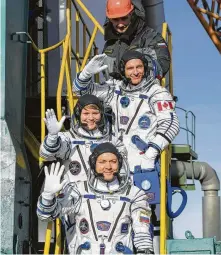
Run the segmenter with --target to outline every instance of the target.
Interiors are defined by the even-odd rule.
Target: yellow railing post
[[[79,24],[79,13],[77,10],[75,15],[76,23],[76,56],[77,54],[76,63],[76,73],[80,72],[79,71],[79,62],[78,60],[80,56],[79,49],[80,49],[79,45],[80,43]]]
[[[57,218],[55,222],[56,228],[56,235],[55,250],[55,255],[60,254],[61,254],[61,222],[59,218]]]
[[[43,142],[45,135],[45,124],[43,119],[45,116],[45,54],[44,52],[40,52],[40,57],[41,69],[40,67],[41,73],[41,142]]]
[[[172,35],[170,31],[169,30],[168,41],[168,47],[170,54],[171,59],[169,73],[169,90],[172,96],[173,96],[173,74],[172,59]]]
[[[71,35],[72,29],[71,14],[71,0],[67,0],[66,8],[67,24],[67,34],[69,34],[70,35],[69,40],[69,46],[68,59],[71,64]]]
[[[165,149],[161,154],[161,166],[160,185],[160,198],[161,196],[160,204],[160,254],[166,254],[166,239],[167,235],[166,224],[166,216],[167,218],[166,209],[166,180],[168,164],[168,156],[167,149]]]
[[[82,71],[85,66],[89,56],[93,43],[93,42],[95,39],[98,28],[99,27],[95,26],[91,37],[90,41],[88,45],[88,48],[87,49],[83,60],[82,63],[80,70]]]
[[[69,39],[70,34],[67,34],[65,39],[63,51],[63,57],[62,57],[60,73],[58,82],[57,93],[56,99],[57,105],[57,112],[58,120],[60,120],[62,116],[61,107],[61,103],[62,87],[64,76],[65,69],[66,59],[68,55]]]
[[[67,94],[68,100],[69,108],[71,115],[72,115],[74,107],[73,97],[72,90],[72,85],[70,71],[70,65],[68,61],[66,61],[65,69],[66,75],[67,90]]]
[[[83,57],[86,53],[86,47],[87,49],[86,45],[87,41],[86,40],[86,35],[87,31],[86,26],[87,25],[83,24]]]
[[[76,0],[76,1],[88,17],[100,31],[103,35],[104,34],[104,30],[103,28],[99,23],[94,17],[91,13],[81,1],[82,0]]]
[[[166,254],[166,241],[168,233],[167,234],[168,228],[168,218],[166,210],[167,189],[166,188],[167,182],[167,178],[169,178],[169,166],[171,159],[171,146],[170,146],[164,150],[161,154],[161,172],[160,181],[161,187],[160,194],[161,198],[160,209],[160,254]],[[164,39],[164,40],[168,42],[168,48],[171,56],[171,60],[169,74],[169,90],[172,96],[173,96],[173,83],[172,62],[172,35],[167,24],[168,23],[163,23],[162,31],[162,35]],[[164,77],[161,82],[162,87],[166,87],[166,80]]]
[[[48,222],[46,233],[45,240],[44,251],[44,255],[48,255],[50,250],[51,234],[52,230],[52,226],[53,222]]]

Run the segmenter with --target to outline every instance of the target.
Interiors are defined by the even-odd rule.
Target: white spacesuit
[[[133,185],[131,185],[128,166],[121,155],[111,143],[104,143],[97,146],[94,150],[89,159],[90,169],[90,177],[87,181],[75,183],[68,183],[64,180],[60,184],[64,167],[57,163],[55,168],[53,163],[49,175],[47,167],[45,170],[46,177],[44,190],[39,198],[37,208],[37,214],[40,219],[49,221],[54,219],[60,217],[65,226],[67,242],[70,254],[133,254],[133,245],[138,253],[153,254],[153,238],[150,225],[151,210],[147,202],[147,197],[145,193]],[[97,164],[102,164],[103,174],[97,172],[98,168]],[[111,171],[112,177],[108,180],[106,179]],[[58,197],[54,196],[60,189],[61,191]],[[117,164],[117,170],[114,172],[114,164]],[[118,161],[113,163],[113,155]],[[110,161],[106,158],[111,154]],[[99,159],[100,155],[104,158]]]
[[[112,132],[111,126],[106,117],[104,112],[104,108],[98,98],[92,95],[85,95],[80,97],[74,109],[74,113],[72,117],[74,123],[68,132],[59,132],[65,119],[63,116],[60,122],[58,122],[53,110],[47,110],[45,121],[49,134],[45,138],[40,148],[40,156],[49,162],[57,159],[61,159],[62,163],[65,167],[66,178],[70,181],[82,181],[87,180],[88,172],[88,160],[89,156],[96,145],[104,142],[109,141],[116,145],[120,152],[126,157],[126,150],[121,141],[118,139],[117,134]],[[81,112],[84,107],[92,104],[95,105],[99,108],[101,115],[101,120],[97,124],[97,128],[94,130],[87,130],[85,126],[81,123],[80,118]]]
[[[105,69],[107,67],[103,65],[105,58],[105,54],[95,56],[77,76],[73,83],[73,92],[79,95],[93,94],[103,100],[105,104],[111,107],[115,116],[115,127],[120,133],[128,152],[128,161],[132,172],[136,166],[141,166],[141,168],[150,171],[154,168],[156,158],[160,153],[175,137],[179,131],[179,122],[175,110],[175,103],[170,93],[166,89],[162,87],[157,79],[153,79],[152,75],[148,75],[148,62],[146,57],[142,53],[135,51],[127,51],[123,56],[120,63],[121,76],[123,80],[110,80],[101,85],[92,82],[91,78],[93,74]],[[125,67],[127,60],[137,59],[142,61],[144,66],[144,74],[140,83],[135,86],[125,77]]]

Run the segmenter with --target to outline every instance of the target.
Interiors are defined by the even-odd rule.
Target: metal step
[[[191,146],[187,144],[172,144],[172,158],[175,158],[182,161],[197,160],[198,158],[198,156],[196,152],[192,150]]]

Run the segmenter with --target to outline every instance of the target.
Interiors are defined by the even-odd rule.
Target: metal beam
[[[220,53],[221,53],[221,38],[218,38],[221,36],[219,31],[216,31],[213,24],[214,24],[213,19],[214,17],[216,20],[220,20],[221,18],[219,15],[219,14],[214,13],[215,7],[215,0],[212,0],[211,10],[210,11],[197,7],[198,1],[197,2],[193,0],[187,0],[187,1],[197,17],[203,26],[209,36]],[[210,16],[210,17],[209,21],[206,20],[202,13],[205,13]],[[218,5],[221,5],[221,4],[217,2]]]

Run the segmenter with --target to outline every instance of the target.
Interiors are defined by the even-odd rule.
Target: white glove
[[[155,167],[155,160],[158,155],[158,151],[152,147],[149,147],[145,154],[143,156],[141,160],[141,169],[144,170],[149,171],[153,171]]]
[[[45,182],[44,189],[42,195],[43,198],[47,200],[53,200],[53,197],[54,199],[56,193],[60,191],[67,182],[67,180],[63,180],[61,183],[61,177],[64,171],[65,167],[63,164],[60,168],[60,164],[58,161],[55,166],[55,163],[52,163],[50,171],[50,174],[47,166],[44,167],[45,177]]]
[[[59,131],[60,131],[62,127],[66,117],[64,115],[58,123],[58,121],[56,117],[55,113],[53,109],[47,109],[46,114],[46,118],[43,119],[47,127],[49,135],[53,135],[51,136],[57,135]]]
[[[80,74],[79,77],[80,80],[86,80],[90,79],[93,75],[98,73],[108,68],[108,66],[103,64],[105,63],[104,62],[107,57],[107,55],[105,54],[102,54],[94,56],[84,68]]]

